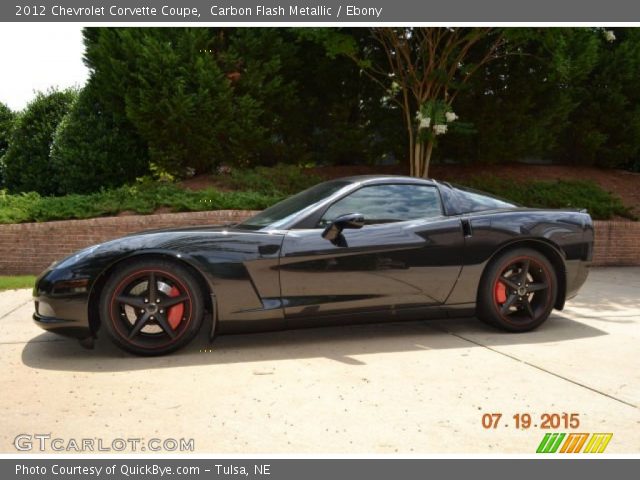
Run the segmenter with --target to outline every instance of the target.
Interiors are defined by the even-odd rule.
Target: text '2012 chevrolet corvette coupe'
[[[38,279],[34,290],[36,323],[45,329],[91,341],[102,327],[119,347],[140,355],[166,354],[188,344],[207,318],[211,337],[216,333],[256,331],[330,324],[477,315],[481,320],[514,333],[532,330],[544,322],[554,308],[562,309],[566,299],[575,295],[586,279],[593,246],[593,225],[588,213],[572,210],[547,210],[527,208],[475,191],[437,181],[396,176],[358,176],[324,182],[293,196],[236,225],[166,229],[138,233],[90,247],[51,266]]]

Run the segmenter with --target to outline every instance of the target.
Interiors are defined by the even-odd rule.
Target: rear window
[[[498,209],[502,209],[518,207],[519,205],[515,203],[489,194],[465,187],[455,187],[460,213],[464,213],[481,211]]]

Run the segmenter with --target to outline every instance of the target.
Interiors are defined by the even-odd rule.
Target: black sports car
[[[91,344],[101,326],[118,346],[137,354],[157,356],[187,345],[208,318],[210,334],[303,327],[312,325],[478,315],[481,320],[517,333],[530,330],[545,322],[553,308],[562,309],[566,299],[575,295],[586,279],[593,246],[593,222],[587,213],[571,210],[546,210],[525,208],[480,192],[437,181],[396,176],[358,176],[324,182],[287,199],[237,225],[182,228],[142,232],[90,247],[51,266],[38,279],[34,290],[36,323],[45,329],[77,337]]]

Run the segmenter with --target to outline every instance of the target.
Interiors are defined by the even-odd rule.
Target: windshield
[[[257,230],[269,226],[276,227],[285,223],[300,212],[312,206],[330,196],[350,183],[350,182],[337,180],[321,183],[288,198],[264,210],[236,226],[242,228]]]

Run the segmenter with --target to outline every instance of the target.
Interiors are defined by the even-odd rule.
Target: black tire
[[[554,307],[557,295],[557,275],[552,265],[546,257],[536,250],[525,248],[517,248],[504,252],[493,259],[484,272],[479,286],[477,306],[477,315],[484,322],[511,332],[526,332],[536,328],[546,321]]]
[[[204,306],[201,290],[197,280],[187,268],[177,263],[154,259],[140,259],[125,264],[118,268],[111,274],[104,287],[100,299],[100,313],[101,321],[113,342],[119,347],[134,354],[146,356],[163,355],[180,349],[192,340],[199,330],[203,320]]]

